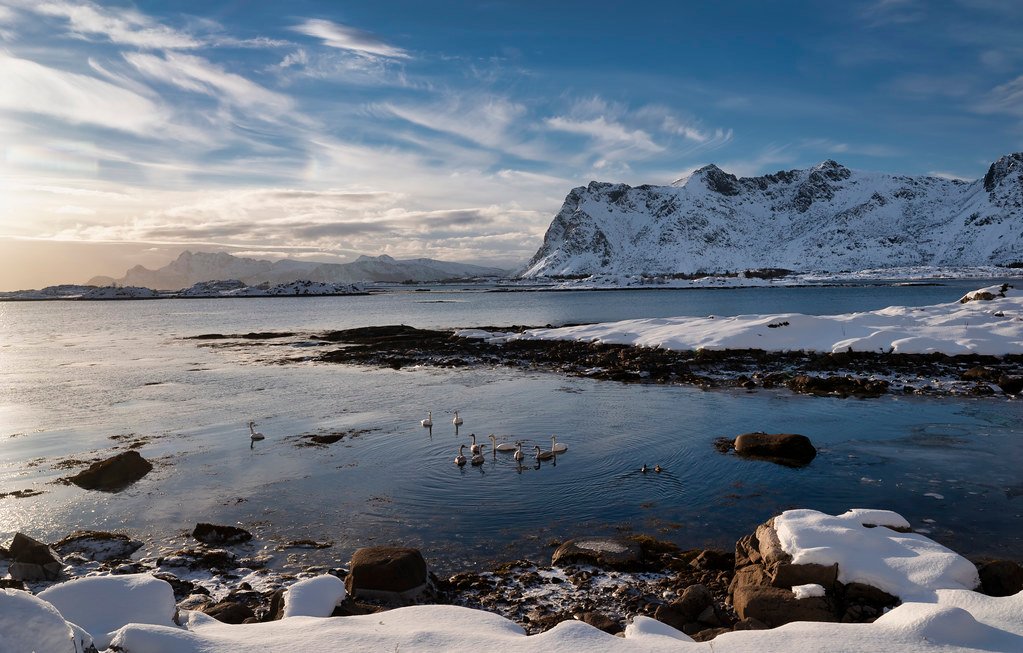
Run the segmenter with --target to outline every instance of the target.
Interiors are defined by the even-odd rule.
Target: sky
[[[121,276],[130,265],[163,266],[184,250],[345,263],[363,255],[425,257],[515,268],[532,256],[569,190],[592,180],[665,185],[710,162],[741,177],[803,167],[831,158],[855,169],[976,179],[1001,155],[1023,150],[1023,3],[1006,0],[899,0],[699,2],[534,0],[204,1],[73,2],[69,0],[0,0],[0,291],[82,282],[95,275]]]

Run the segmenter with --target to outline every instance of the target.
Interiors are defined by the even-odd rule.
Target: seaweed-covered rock
[[[88,468],[69,478],[70,482],[84,489],[114,492],[122,490],[143,477],[153,468],[153,464],[146,460],[136,450],[129,450],[107,459],[93,464]]]
[[[229,525],[219,525],[208,523],[198,523],[193,530],[192,535],[195,539],[205,544],[215,545],[232,544],[237,544],[251,540],[252,536],[250,532],[242,528]]]

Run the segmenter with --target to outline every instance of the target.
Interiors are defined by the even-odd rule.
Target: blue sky
[[[121,273],[131,264],[162,265],[185,249],[224,250],[243,255],[346,262],[362,254],[437,258],[513,266],[530,257],[570,188],[595,180],[665,184],[710,161],[741,176],[804,167],[831,158],[858,169],[977,178],[995,157],[1023,148],[1023,6],[1016,2],[884,0],[837,2],[414,2],[71,2],[67,0],[0,0],[0,287],[19,288]]]

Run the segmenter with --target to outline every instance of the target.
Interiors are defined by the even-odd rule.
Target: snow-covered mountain
[[[426,282],[460,278],[507,276],[506,270],[460,263],[445,262],[425,258],[404,260],[397,260],[385,255],[374,257],[362,256],[352,263],[342,264],[330,264],[289,260],[270,261],[236,257],[224,252],[209,253],[184,251],[176,260],[157,270],[136,266],[128,270],[123,278],[95,277],[89,281],[89,285],[106,286],[114,284],[142,286],[159,289],[175,290],[189,287],[200,282],[215,280],[236,279],[251,285],[266,283],[279,284],[302,280],[332,284],[348,284],[360,282],[399,282],[408,280]]]
[[[688,274],[700,272],[731,272],[761,268],[832,272],[901,266],[959,267],[1008,264],[1023,261],[1023,153],[1014,153],[995,161],[983,179],[970,182],[923,176],[917,177],[853,171],[830,159],[807,170],[791,170],[758,177],[738,178],[710,164],[669,186],[636,186],[595,182],[572,190],[546,233],[543,245],[520,273],[524,277],[606,274]]]

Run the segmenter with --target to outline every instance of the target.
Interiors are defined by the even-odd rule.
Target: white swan
[[[521,448],[521,442],[517,442],[515,446],[516,446],[515,452],[513,457],[516,461],[520,462],[524,459],[524,455]]]
[[[265,438],[265,437],[262,433],[255,431],[254,426],[255,423],[250,421],[248,425],[250,429],[250,438],[253,440],[261,440]]]
[[[508,452],[516,450],[516,445],[509,443],[505,443],[497,444],[497,438],[493,433],[488,436],[492,442],[493,450],[495,451]]]
[[[476,455],[481,453],[483,445],[476,443],[476,438],[473,432],[470,436],[472,440],[470,447],[470,451],[472,455]]]
[[[480,449],[480,453],[473,455],[471,459],[471,464],[476,467],[485,463],[485,457],[482,453],[482,449],[486,445],[479,445]]]
[[[463,424],[463,419],[458,415],[458,411],[454,411],[454,417],[452,421],[453,424],[457,426]]]
[[[428,411],[428,418],[421,420],[421,425],[424,427],[432,427],[433,425],[432,415],[432,411]]]
[[[555,453],[562,453],[568,450],[568,446],[565,444],[558,444],[556,440],[556,435],[552,434],[551,439],[552,443],[552,447],[551,451]]]
[[[549,460],[554,458],[555,454],[553,451],[542,451],[538,445],[534,445],[535,453],[535,457],[537,461],[545,460]]]
[[[454,460],[455,464],[459,466],[464,466],[466,463],[466,458],[463,454],[463,451],[466,445],[460,445],[458,452]]]

